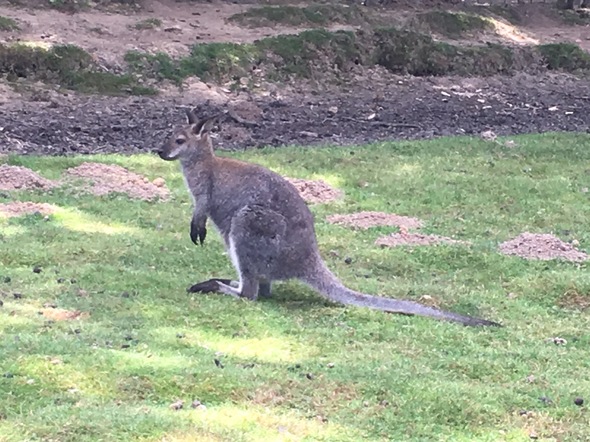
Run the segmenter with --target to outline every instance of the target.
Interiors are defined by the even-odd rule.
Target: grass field
[[[150,178],[165,177],[173,198],[165,203],[136,202],[123,195],[95,197],[67,187],[46,193],[25,191],[12,194],[13,199],[53,203],[61,209],[47,220],[35,215],[0,220],[0,441],[531,441],[588,441],[589,437],[590,357],[590,279],[588,264],[526,260],[497,253],[497,244],[524,231],[555,234],[563,239],[577,239],[581,250],[590,251],[590,138],[588,134],[548,134],[516,137],[514,147],[468,138],[378,144],[357,148],[260,150],[232,155],[260,163],[290,177],[321,178],[346,191],[344,201],[313,207],[322,255],[348,286],[374,294],[417,299],[428,294],[443,308],[500,321],[504,328],[485,329],[332,305],[298,283],[275,284],[273,299],[251,303],[220,295],[187,295],[186,286],[213,276],[235,276],[215,229],[210,228],[204,247],[193,246],[189,238],[190,202],[176,164],[162,161],[155,156],[51,158],[10,156],[0,161],[32,168],[47,178],[57,179],[63,169],[89,160],[120,164]],[[359,231],[326,223],[326,214],[377,210],[418,217],[426,222],[422,231],[472,241],[472,246],[445,245],[413,248],[382,249],[373,245],[376,237],[397,230],[385,227]],[[90,314],[74,321],[51,321],[39,314],[45,303]],[[183,410],[169,408],[177,400],[185,401]],[[552,343],[553,336],[567,340],[565,346]],[[587,400],[582,407],[573,404],[576,396]],[[206,407],[190,408],[195,399]]]

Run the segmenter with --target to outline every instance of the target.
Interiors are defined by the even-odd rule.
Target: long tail
[[[304,282],[316,290],[325,297],[335,302],[348,305],[370,308],[387,312],[409,315],[418,315],[442,320],[455,321],[467,326],[502,326],[498,323],[483,319],[467,316],[432,308],[416,302],[368,295],[354,291],[344,286],[334,274],[328,269],[323,260],[319,259],[316,268],[311,277],[303,278]]]

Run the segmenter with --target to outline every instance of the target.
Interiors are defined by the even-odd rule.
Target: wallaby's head
[[[163,160],[170,161],[194,155],[206,155],[212,153],[212,145],[209,133],[220,115],[200,120],[198,119],[190,109],[186,111],[188,120],[188,124],[174,132],[172,136],[165,142],[158,152],[158,154]]]

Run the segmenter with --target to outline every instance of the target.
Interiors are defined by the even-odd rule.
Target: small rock
[[[54,303],[46,302],[48,303],[44,303],[43,306],[45,308],[53,308],[53,309],[57,308],[57,305]]]
[[[534,440],[538,439],[538,436],[536,432],[532,431],[529,433],[529,437],[532,439],[536,439]]]
[[[328,363],[327,366],[329,368],[334,368],[335,364],[333,363]]]
[[[15,376],[12,373],[8,372],[7,372],[3,374],[3,377],[6,378],[12,378]]]
[[[65,278],[59,277],[61,278],[59,278],[55,281],[58,281],[56,282],[60,284],[65,282]]]
[[[204,410],[202,411],[206,410],[206,406],[199,401],[197,400],[196,400],[192,402],[191,406],[193,409]]]
[[[20,293],[13,293],[13,298],[16,299],[22,299],[23,297],[24,296]]]
[[[220,360],[216,358],[214,360],[216,366],[220,368],[224,368],[224,367]]]
[[[181,339],[185,337],[186,336],[182,333],[177,333],[176,336],[177,338]]]
[[[3,282],[8,284],[9,283],[11,282],[11,277],[7,276],[5,277],[4,278]]]
[[[352,258],[348,257],[346,258],[345,258],[344,262],[347,264],[351,264],[352,262]]]
[[[122,292],[121,295],[121,297],[125,298],[129,298],[130,296],[130,294],[129,293],[125,291],[126,292]]]
[[[312,373],[307,373],[306,376],[307,379],[312,380],[314,379],[314,377]]]
[[[165,183],[165,180],[162,178],[160,177],[153,180],[153,184],[157,187],[164,187]]]
[[[497,137],[497,136],[493,131],[489,130],[485,131],[480,134],[481,138],[487,141],[495,141]]]
[[[551,339],[555,345],[565,345],[567,344],[567,340],[563,338],[557,337],[555,337]]]
[[[333,115],[337,113],[338,111],[338,107],[336,106],[331,106],[330,108],[329,106],[328,112]]]
[[[584,403],[584,399],[580,397],[576,397],[574,400],[574,404],[578,406],[582,406]]]
[[[42,268],[39,266],[35,266],[32,271],[37,274],[41,273],[42,272]]]
[[[183,408],[184,402],[181,400],[177,400],[179,401],[174,402],[171,404],[170,404],[169,408],[173,410],[179,410]]]

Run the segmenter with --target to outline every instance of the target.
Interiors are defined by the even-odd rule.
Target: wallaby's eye
[[[185,143],[186,140],[183,138],[177,138],[175,141],[177,145],[181,145]]]

